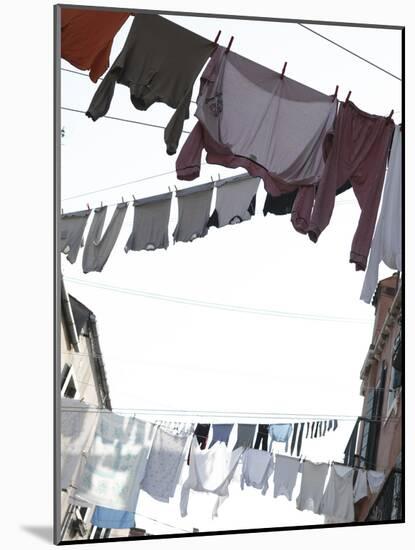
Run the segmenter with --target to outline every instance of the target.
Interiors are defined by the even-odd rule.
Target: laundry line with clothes
[[[232,202],[243,195],[241,184],[237,197],[229,191],[231,187],[218,188],[218,196],[229,194],[221,203],[225,211],[221,215],[218,207],[206,221],[211,184],[203,184],[194,189],[177,192],[179,203],[179,222],[174,233],[174,240],[192,240],[205,235],[210,224],[218,226],[249,220],[255,208],[255,192],[261,178],[268,193],[264,213],[291,214],[292,227],[316,243],[329,224],[334,208],[336,195],[352,187],[361,211],[351,246],[349,261],[359,271],[365,271],[373,239],[375,244],[360,298],[369,303],[376,286],[379,263],[383,260],[390,269],[402,271],[401,248],[401,128],[392,120],[393,110],[386,117],[365,112],[350,101],[351,90],[343,103],[337,99],[338,85],[333,94],[328,95],[287,77],[285,63],[281,74],[232,51],[233,36],[226,48],[219,44],[219,32],[213,42],[159,15],[139,13],[134,16],[125,44],[110,68],[109,55],[114,37],[130,13],[97,12],[86,10],[62,9],[62,57],[78,68],[91,70],[90,76],[94,82],[109,68],[98,87],[85,114],[95,122],[109,111],[116,83],[129,87],[132,106],[145,112],[156,102],[162,102],[176,111],[163,131],[167,154],[176,154],[185,121],[190,115],[189,109],[194,83],[202,70],[195,114],[197,122],[181,149],[176,162],[177,179],[190,181],[199,177],[202,151],[206,150],[206,163],[233,168],[244,168],[252,179],[244,187],[251,200],[242,210]],[[170,194],[134,201],[135,214],[140,206],[141,216],[135,216],[133,230],[125,248],[129,250],[155,250],[169,245],[165,227],[169,214]],[[100,271],[115,243],[117,232],[125,215],[126,204],[120,203],[116,208],[106,242],[100,240],[105,211],[98,213],[91,239],[99,242],[90,254],[84,255],[84,271]],[[389,166],[377,230],[375,226],[388,165]],[[159,227],[153,236],[146,219],[155,220]],[[97,33],[93,39],[86,31],[95,28]],[[69,252],[70,262],[78,252]]]
[[[292,444],[295,437],[295,426],[303,428],[305,424],[273,424],[269,425],[231,424],[208,424],[152,422],[111,412],[86,414],[89,404],[65,397],[62,401],[61,422],[62,452],[61,465],[61,488],[67,492],[71,502],[76,505],[95,508],[91,522],[99,527],[125,528],[133,527],[140,491],[144,491],[158,502],[169,503],[175,495],[180,493],[179,513],[183,517],[187,515],[190,496],[193,492],[210,493],[216,497],[211,517],[217,516],[219,507],[229,495],[229,486],[239,466],[241,491],[246,486],[254,487],[264,495],[273,483],[273,497],[284,496],[291,501],[298,474],[302,475],[300,490],[295,502],[298,510],[308,510],[339,522],[354,522],[354,502],[379,491],[385,479],[385,472],[346,466],[335,462],[314,462],[305,457],[297,456]],[[338,422],[334,419],[321,428],[308,430],[304,437],[321,437],[326,429],[335,431]],[[232,429],[236,430],[236,444],[229,446],[229,436]],[[300,440],[297,436],[297,451]]]

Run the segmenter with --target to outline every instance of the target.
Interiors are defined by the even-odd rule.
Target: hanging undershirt
[[[190,492],[190,490],[215,494],[217,497],[212,513],[212,517],[216,517],[220,504],[229,496],[229,484],[234,474],[240,458],[244,450],[241,448],[230,451],[223,442],[218,442],[211,448],[203,450],[199,448],[197,441],[193,438],[191,450],[191,454],[189,470],[189,476],[182,487],[180,505],[180,509],[182,517],[186,516]]]
[[[213,183],[208,183],[190,188],[177,191],[176,195],[178,199],[178,222],[173,234],[174,242],[180,241],[185,242],[193,241],[194,239],[204,237],[208,232],[208,225],[211,201],[213,190]]]
[[[333,520],[344,522],[353,522],[355,518],[353,496],[353,480],[354,472],[353,468],[347,466],[332,464],[330,475],[322,500],[319,513],[324,515]]]
[[[354,503],[355,503],[368,496],[368,492],[367,471],[364,469],[358,469],[356,480],[354,486]]]
[[[274,441],[277,442],[281,442],[285,443],[285,451],[288,452],[288,442],[293,429],[291,424],[271,424],[269,428],[269,433],[271,442],[270,443],[272,450],[272,445]]]
[[[125,252],[131,250],[138,251],[143,250],[152,251],[158,249],[167,249],[169,244],[168,227],[170,215],[172,192],[136,200],[134,202],[134,218],[132,231],[125,246]]]
[[[127,211],[128,203],[118,203],[116,207],[110,222],[104,234],[102,235],[107,210],[107,206],[99,207],[94,210],[94,217],[91,224],[86,241],[82,260],[83,272],[86,273],[93,271],[101,272],[109,257],[117,240]]]
[[[60,226],[60,251],[66,255],[68,260],[71,264],[75,263],[80,247],[83,246],[83,236],[91,210],[88,210],[73,212],[61,215]]]
[[[255,209],[256,195],[260,180],[260,178],[254,178],[246,174],[237,176],[217,181],[215,184],[217,190],[215,210],[209,220],[208,226],[214,226],[219,228],[229,224],[231,225],[245,221],[250,220],[251,216],[255,214]]]
[[[246,449],[242,457],[242,470],[240,484],[242,490],[246,484],[260,490],[263,495],[265,495],[269,486],[268,481],[273,469],[273,459],[271,454],[266,451],[254,449]]]
[[[371,493],[374,494],[378,493],[384,482],[385,478],[385,473],[382,471],[368,470],[367,473],[367,477],[369,488]]]
[[[291,501],[294,488],[295,487],[300,466],[300,460],[292,457],[276,454],[274,468],[274,474],[273,478],[274,484],[274,491],[273,496],[277,497],[281,495],[285,496],[290,501]]]
[[[318,515],[323,495],[325,482],[329,466],[327,463],[315,463],[307,460],[303,462],[302,469],[302,476],[300,492],[296,501],[297,510],[310,510]]]

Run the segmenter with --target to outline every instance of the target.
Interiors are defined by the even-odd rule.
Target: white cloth
[[[241,489],[244,489],[245,484],[261,490],[261,494],[265,495],[268,489],[268,481],[273,469],[273,458],[271,454],[265,450],[253,449],[246,449],[242,458],[242,470],[240,482]]]
[[[163,428],[159,428],[155,435],[147,463],[145,475],[140,488],[145,491],[153,498],[162,502],[169,502],[169,499],[174,496],[175,491],[184,462],[186,446],[189,436],[188,434],[182,435],[178,435],[170,433]]]
[[[145,473],[146,463],[154,430],[154,425],[131,417],[127,417],[111,413],[100,413],[94,440],[80,476],[74,499],[82,500],[94,505],[104,506],[113,509],[135,512],[141,483]]]
[[[277,454],[274,467],[274,475],[273,479],[274,483],[274,497],[281,495],[285,496],[290,501],[291,501],[294,488],[296,484],[297,477],[300,467],[300,460],[294,457]]]
[[[353,480],[354,472],[353,468],[347,466],[332,464],[329,480],[321,502],[320,513],[335,521],[344,522],[353,522],[355,518],[354,512],[353,493]]]
[[[369,487],[371,493],[374,494],[378,493],[385,479],[385,473],[382,471],[368,470],[367,474],[367,478]]]
[[[367,477],[367,471],[364,469],[358,469],[356,480],[354,486],[354,501],[355,503],[368,496]]]
[[[61,401],[61,488],[65,489],[76,483],[76,479],[82,462],[85,461],[85,454],[91,445],[95,432],[98,416],[98,411],[93,407],[76,399],[62,398]]]
[[[228,449],[224,442],[216,442],[211,448],[205,449],[200,449],[196,438],[194,437],[192,443],[189,470],[189,476],[182,487],[180,505],[180,509],[182,517],[186,516],[190,490],[215,494],[217,497],[215,505],[212,513],[212,517],[218,516],[217,511],[221,503],[226,499],[229,494],[228,490],[230,482],[233,476],[239,460],[244,449],[241,447],[232,451]]]
[[[400,128],[396,125],[393,139],[382,201],[382,205],[371,246],[368,264],[360,298],[368,304],[371,300],[378,282],[379,265],[382,260],[391,269],[402,271],[402,238],[401,234],[402,218],[402,204],[401,200],[402,184],[402,138]]]
[[[319,511],[323,495],[325,482],[329,467],[328,463],[314,463],[310,461],[304,461],[303,468],[300,492],[297,498],[296,503],[297,509],[302,510],[309,510],[315,513],[319,513]]]

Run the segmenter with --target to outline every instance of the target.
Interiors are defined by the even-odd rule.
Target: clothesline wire
[[[402,82],[402,79],[385,69],[365,58],[343,46],[322,34],[309,27],[302,23],[297,23],[298,25],[311,32],[319,36],[325,40],[345,51],[363,61],[394,78]]]
[[[148,292],[143,290],[133,289],[100,283],[84,281],[84,280],[71,277],[65,277],[65,280],[73,283],[95,288],[136,296],[163,301],[221,310],[235,312],[277,317],[316,321],[343,322],[348,323],[369,324],[371,321],[363,319],[348,317],[340,317],[324,315],[297,313],[266,309],[256,308],[245,306],[196,300],[188,298]]]
[[[165,127],[164,126],[148,123],[143,122],[134,120],[111,116],[109,115],[105,115],[100,118],[105,118],[119,121],[124,122],[132,123],[149,127],[152,127],[161,129],[165,129]],[[72,108],[65,107],[61,107],[62,111],[63,110],[85,114],[85,112],[81,110]],[[182,129],[182,133],[185,133],[190,134],[190,131]]]
[[[153,179],[167,175],[176,174],[176,170],[171,170],[171,171],[144,177],[139,179],[107,187],[75,195],[61,199],[61,202],[95,194],[103,191],[107,191],[113,189],[142,182],[148,180]],[[206,163],[201,163],[201,165],[206,165]]]
[[[345,421],[355,421],[359,420],[357,415],[314,415],[294,413],[262,413],[256,412],[252,413],[234,412],[204,411],[199,411],[144,409],[139,409],[129,408],[125,409],[119,408],[108,409],[97,407],[89,407],[88,409],[79,407],[68,407],[62,406],[61,410],[66,412],[103,413],[138,414],[156,416],[170,415],[171,416],[181,416],[185,418],[192,417],[216,417],[229,418],[270,418],[296,420],[303,420],[306,422],[323,422],[332,420]],[[370,420],[377,421],[388,418],[386,415],[379,415],[371,418]],[[401,420],[401,416],[389,417],[390,420]]]
[[[84,73],[70,69],[61,67],[61,70],[67,72],[68,72],[82,76],[84,76],[89,78],[89,74],[88,73]],[[194,100],[191,100],[191,103],[197,104],[198,103]],[[104,80],[104,78],[103,77],[99,77],[98,80]]]

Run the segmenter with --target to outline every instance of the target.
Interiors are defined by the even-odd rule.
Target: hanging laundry
[[[128,203],[117,204],[111,220],[103,236],[102,234],[107,210],[107,206],[95,208],[94,215],[85,245],[82,262],[83,272],[86,273],[93,271],[101,272],[109,257],[117,240],[127,211]]]
[[[125,252],[132,250],[136,251],[145,250],[150,251],[162,248],[167,249],[169,244],[168,227],[170,215],[172,192],[136,200],[134,202],[134,218],[132,232],[128,239],[125,248]]]
[[[271,424],[269,428],[269,432],[271,443],[271,450],[272,448],[273,441],[277,442],[281,442],[285,443],[285,452],[289,451],[288,450],[288,442],[293,429],[291,424]]]
[[[127,12],[100,10],[65,8],[61,8],[61,57],[80,70],[89,70],[89,77],[94,83],[109,68],[109,59],[114,37],[131,14]]]
[[[314,436],[314,434],[316,423],[314,422],[312,422],[311,427],[310,436],[311,440]]]
[[[307,438],[309,437],[310,425],[309,421],[308,423],[307,421],[306,437]]]
[[[355,503],[368,496],[368,491],[367,470],[359,468],[357,472],[357,476],[354,484],[353,497],[354,503]]]
[[[281,495],[285,496],[290,502],[292,499],[292,494],[297,481],[297,477],[300,467],[300,460],[292,457],[276,454],[275,459],[273,480],[274,482],[274,491],[273,495],[275,498]]]
[[[254,178],[246,174],[241,175],[217,181],[215,184],[217,191],[215,210],[209,220],[208,226],[214,226],[219,228],[229,224],[231,225],[249,220],[255,213],[256,194],[259,184],[260,178]]]
[[[318,432],[320,423],[318,422],[315,423],[315,428],[313,436],[314,438],[318,437]]]
[[[320,421],[318,424],[318,437],[322,437],[322,424],[324,424]]]
[[[291,191],[302,185],[312,185],[318,182],[324,167],[322,147],[325,134],[332,126],[337,112],[337,99],[321,93],[256,63],[231,51],[226,53],[224,48],[218,46],[202,75],[195,115],[199,120],[183,146],[176,163],[177,178],[191,180],[199,176],[202,149],[207,151],[206,162],[231,168],[244,167],[251,176],[262,177],[267,191],[276,196]]]
[[[381,196],[387,160],[394,129],[394,122],[389,118],[369,114],[357,108],[352,102],[341,103],[333,132],[332,146],[318,187],[309,224],[306,230],[311,240],[316,243],[320,235],[329,223],[334,206],[336,190],[349,179],[351,183],[361,209],[360,217],[351,246],[350,262],[355,264],[356,270],[365,270]],[[309,194],[314,193],[312,189],[301,190]]]
[[[353,482],[354,470],[350,467],[336,464],[332,464],[330,475],[322,500],[319,513],[333,520],[344,522],[353,522],[355,518],[353,498]]]
[[[122,529],[130,529],[135,527],[135,514],[129,511],[117,510],[100,506],[96,506],[91,519],[91,525],[101,528]]]
[[[269,425],[267,424],[259,424],[258,426],[258,430],[254,446],[255,449],[259,449],[261,447],[262,450],[267,450],[268,448],[268,443]]]
[[[305,459],[302,465],[302,475],[300,492],[297,498],[296,503],[297,509],[302,511],[309,510],[317,514],[318,514],[323,496],[325,482],[329,467],[328,463],[314,463]]]
[[[250,448],[253,446],[253,442],[256,428],[256,424],[237,424],[237,440],[234,446],[234,449],[241,447],[246,448]]]
[[[378,493],[384,482],[385,478],[385,473],[382,471],[368,470],[367,473],[367,478],[369,487],[371,494],[375,494]]]
[[[327,421],[324,421],[323,427],[323,431],[322,435],[325,436],[327,429]]]
[[[271,454],[266,451],[254,449],[246,449],[242,457],[242,470],[240,482],[241,489],[244,489],[245,485],[253,487],[260,490],[263,495],[265,495],[269,486],[268,481],[273,469],[273,459]]]
[[[174,495],[181,473],[185,458],[185,449],[189,438],[189,434],[175,435],[160,427],[155,435],[147,462],[145,474],[141,486],[142,489],[155,499],[162,502],[168,502]]]
[[[209,448],[210,448],[217,442],[224,442],[227,446],[230,434],[234,424],[212,424],[212,439],[210,443]]]
[[[344,462],[349,465],[354,465],[355,461],[356,444],[360,422],[356,422],[353,429],[350,437],[344,452]]]
[[[82,471],[80,475],[77,489],[75,493],[75,499],[79,499],[94,505],[98,505],[113,509],[133,512],[136,508],[141,483],[145,473],[146,463],[154,431],[154,424],[130,417],[126,417],[112,413],[101,413],[98,422],[94,440]]]
[[[335,418],[333,421],[333,430],[334,432],[337,428],[338,426],[338,422]]]
[[[328,425],[328,431],[332,430],[333,426],[333,421],[331,420],[329,420]]]
[[[60,230],[60,251],[66,255],[68,260],[71,264],[75,263],[80,247],[83,246],[83,236],[88,219],[91,210],[87,210],[74,212],[63,214],[61,215]]]
[[[79,470],[84,459],[84,453],[88,451],[91,445],[93,440],[98,419],[98,411],[94,412],[94,407],[76,399],[65,398],[61,397],[61,419],[60,423],[61,443],[61,489],[66,489],[71,485],[75,485]]]
[[[198,423],[195,429],[194,434],[201,449],[205,449],[207,442],[208,437],[210,428],[210,424],[202,424]],[[189,451],[187,461],[188,466],[190,463],[190,448]]]
[[[244,449],[241,447],[232,451],[227,448],[225,443],[219,441],[211,448],[203,450],[199,448],[197,441],[193,438],[191,450],[191,457],[189,469],[189,476],[182,486],[180,505],[181,516],[186,517],[189,498],[190,490],[214,494],[217,496],[211,517],[216,517],[218,514],[218,508],[229,495],[229,485]]]
[[[301,452],[303,435],[304,429],[304,423],[301,423],[301,425],[299,433],[297,440],[297,444],[296,455],[299,456],[300,456]]]
[[[283,215],[292,213],[294,205],[296,205],[297,212],[295,215],[296,219],[295,224],[300,223],[299,218],[301,218],[301,208],[298,203],[295,203],[298,192],[298,190],[277,196],[273,196],[271,193],[267,193],[263,209],[263,213],[265,217],[269,213],[276,215]],[[336,195],[341,194],[352,187],[351,183],[349,181],[336,190]]]
[[[388,171],[386,177],[381,209],[370,250],[369,261],[360,298],[368,304],[371,300],[378,282],[379,267],[381,260],[391,269],[402,271],[402,202],[401,198],[402,188],[402,139],[400,127],[396,125],[394,133],[389,161]]]
[[[165,130],[164,137],[168,154],[175,154],[184,124],[189,115],[189,109],[194,82],[216,45],[212,42],[158,15],[152,14],[137,14],[134,19],[124,47],[112,65],[96,92],[86,114],[95,121],[108,112],[117,82],[129,87],[131,101],[136,109],[144,111],[156,102],[161,102],[176,110]]]
[[[297,433],[299,425],[298,423],[294,423],[293,428],[293,434],[291,439],[291,443],[290,454],[292,455],[294,451],[297,437]]]
[[[178,222],[173,234],[174,242],[180,241],[184,242],[193,241],[194,239],[204,237],[208,231],[208,224],[213,187],[213,183],[209,183],[177,191],[176,195],[178,199]]]

